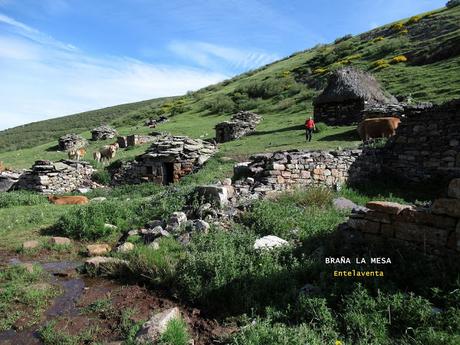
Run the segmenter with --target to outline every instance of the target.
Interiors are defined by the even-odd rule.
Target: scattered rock
[[[333,205],[336,210],[351,210],[359,206],[354,203],[354,202],[348,199],[341,197],[333,199]]]
[[[106,244],[91,244],[86,246],[88,256],[99,256],[108,253],[111,249],[110,245]]]
[[[158,250],[160,247],[160,245],[158,241],[153,241],[153,242],[149,244],[149,247],[155,250]]]
[[[90,188],[78,188],[77,191],[82,194],[85,194],[89,192],[90,190]]]
[[[109,276],[122,274],[127,268],[129,264],[126,260],[122,260],[117,258],[109,257],[96,256],[91,258],[90,258],[85,261],[84,268],[86,272],[92,275],[109,275]]]
[[[195,189],[195,193],[198,199],[206,203],[209,203],[216,206],[220,208],[228,204],[229,200],[228,199],[228,192],[226,186],[210,185],[204,185],[202,186],[197,186]]]
[[[108,229],[114,230],[117,229],[117,226],[110,224],[106,223],[105,225],[104,223],[104,227]]]
[[[226,186],[231,186],[232,184],[232,179],[230,178],[225,178],[222,182],[223,185]]]
[[[288,245],[287,241],[276,236],[270,235],[262,237],[256,240],[254,244],[254,249],[269,249],[286,245]]]
[[[39,241],[35,240],[28,240],[30,241],[26,241],[22,244],[22,248],[26,250],[29,249],[34,249],[39,247],[40,245]]]
[[[187,217],[185,213],[183,212],[174,212],[169,219],[167,223],[167,225],[168,225],[174,228],[174,229],[179,227],[183,225],[187,221]]]
[[[34,264],[30,263],[23,263],[19,264],[19,266],[24,268],[28,273],[33,273],[35,269],[35,268]]]
[[[136,336],[136,340],[141,343],[144,342],[157,343],[158,339],[166,330],[169,322],[174,319],[179,319],[181,316],[179,309],[175,306],[174,308],[168,309],[160,313],[154,315],[150,320],[145,323],[139,331]]]
[[[97,197],[93,198],[89,201],[94,202],[103,202],[107,200],[107,198],[105,197]]]
[[[50,242],[51,244],[60,245],[71,245],[71,243],[72,243],[70,239],[65,237],[52,237],[50,238]]]
[[[117,252],[124,253],[131,251],[134,249],[134,244],[129,242],[126,242],[117,247]]]
[[[192,221],[191,222],[191,227],[193,232],[193,230],[206,233],[209,231],[210,227],[209,223],[203,220],[194,220]]]

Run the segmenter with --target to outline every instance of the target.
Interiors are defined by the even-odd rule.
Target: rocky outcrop
[[[107,125],[101,125],[101,126],[94,128],[91,132],[92,136],[92,140],[96,141],[99,140],[104,140],[113,138],[118,135],[118,132],[113,128]]]
[[[71,192],[80,188],[93,186],[91,179],[94,170],[88,162],[82,161],[61,160],[57,162],[53,162],[45,160],[40,160],[35,162],[31,170],[29,170],[22,174],[15,186],[18,189],[25,189],[35,191],[46,194],[61,194]]]
[[[220,123],[215,126],[216,134],[216,142],[221,143],[231,141],[239,138],[249,134],[254,131],[258,123],[262,120],[261,116],[255,113],[247,111],[240,111],[232,116],[230,120]]]
[[[88,142],[86,139],[79,135],[75,134],[67,134],[59,138],[58,143],[59,150],[64,151],[69,151],[79,149],[88,146]]]
[[[22,173],[18,172],[6,171],[4,171],[0,173],[0,192],[6,192],[12,190],[18,181]]]
[[[460,178],[452,181],[449,187],[449,197],[435,200],[431,207],[418,207],[389,202],[370,202],[366,204],[366,208],[362,208],[353,211],[347,223],[350,228],[358,232],[365,240],[382,244],[386,243],[393,246],[407,246],[415,248],[427,254],[439,256],[454,255],[460,255]]]

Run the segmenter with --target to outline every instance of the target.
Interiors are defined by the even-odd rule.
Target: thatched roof
[[[322,93],[314,100],[314,104],[335,103],[339,103],[347,101],[358,100],[366,101],[370,104],[394,104],[398,103],[395,97],[384,91],[379,82],[370,74],[358,69],[350,67],[346,67],[335,71],[329,78],[328,84]]]

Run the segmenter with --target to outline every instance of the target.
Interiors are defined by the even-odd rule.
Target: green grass
[[[30,326],[39,321],[41,315],[51,298],[55,296],[58,289],[47,283],[49,280],[49,276],[39,265],[34,265],[32,271],[28,271],[25,267],[19,265],[5,268],[0,271],[0,332],[11,328],[20,318],[25,320],[24,326]]]
[[[169,322],[165,331],[161,336],[158,343],[162,345],[188,345],[189,343],[190,337],[187,330],[187,326],[185,322],[181,319],[174,319]]]

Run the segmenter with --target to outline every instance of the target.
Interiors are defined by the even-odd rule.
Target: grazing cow
[[[83,196],[60,196],[50,195],[49,194],[48,199],[51,203],[58,205],[81,205],[86,204],[90,201],[87,197]]]
[[[81,149],[71,150],[68,153],[68,158],[71,160],[79,160],[84,157],[85,153],[86,155],[86,150],[83,148],[79,148]]]
[[[399,118],[393,117],[384,117],[380,118],[371,118],[363,120],[359,125],[357,129],[362,140],[366,141],[372,138],[390,137],[396,134],[395,132],[401,121]]]
[[[117,150],[116,146],[114,145],[108,145],[99,150],[100,159],[99,156],[98,155],[97,160],[95,156],[95,159],[98,161],[109,161],[115,157]],[[96,152],[95,155],[96,156]]]
[[[3,161],[0,161],[0,173],[6,170],[5,165],[4,167]]]

